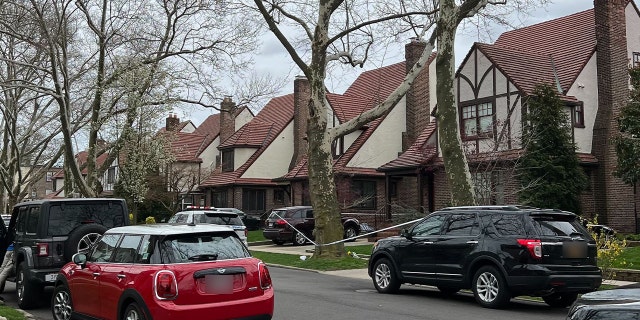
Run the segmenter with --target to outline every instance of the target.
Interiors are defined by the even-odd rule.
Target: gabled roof
[[[176,162],[202,162],[202,160],[199,156],[207,146],[204,144],[206,137],[202,135],[193,133],[173,132],[170,141],[171,148]]]
[[[244,173],[259,157],[293,119],[294,113],[294,105],[293,94],[289,94],[284,96],[273,98],[265,106],[253,119],[242,127],[223,143],[219,147],[219,149],[237,147],[244,147],[249,146],[258,148],[249,158],[246,162],[233,172],[221,172],[217,171],[200,184],[200,186],[222,186],[234,184],[237,185],[276,185],[271,179],[241,178]]]
[[[556,83],[560,85],[562,92],[558,92],[563,100],[574,101],[573,97],[564,96],[595,51],[596,45],[594,9],[585,11],[526,27],[503,33],[494,44],[487,44],[475,43],[469,54],[476,48],[488,57],[514,84],[518,89],[526,94],[530,94],[538,83],[549,83],[556,89]],[[468,54],[460,68],[469,60]]]
[[[358,77],[345,92],[344,95],[353,97],[356,96],[364,97],[372,100],[381,101],[385,99],[395,90],[405,77],[406,73],[406,63],[403,61],[398,63],[383,67],[361,73]]]
[[[230,137],[219,145],[220,149],[232,147],[254,147],[258,148],[265,145],[270,144],[274,137],[281,132],[284,128],[293,118],[293,93],[287,95],[278,97],[271,99],[267,105],[250,121],[239,129]]]
[[[88,152],[86,151],[82,151],[76,154],[76,160],[79,166],[80,166],[84,165],[87,161],[88,156]],[[107,151],[96,157],[96,161],[95,165],[97,169],[98,168],[102,166],[107,159],[109,155]],[[86,175],[88,171],[86,167],[80,172],[84,175]],[[62,169],[61,172],[65,172]]]
[[[205,136],[203,143],[204,147],[210,145],[215,139],[215,138],[219,136],[220,130],[220,114],[218,113],[209,116],[197,127],[193,133],[200,135]]]
[[[436,131],[436,123],[430,123],[424,131],[417,137],[415,142],[404,152],[397,158],[378,168],[379,171],[389,171],[411,169],[416,168],[429,163],[437,156],[437,151],[436,147],[428,144],[428,141]]]
[[[177,125],[175,130],[178,131],[180,131],[184,129],[191,121],[190,120],[186,120],[181,122]],[[161,127],[158,133],[167,132],[166,127]]]

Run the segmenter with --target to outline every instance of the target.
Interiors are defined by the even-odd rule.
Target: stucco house
[[[522,150],[521,142],[522,116],[527,110],[527,100],[536,84],[547,83],[555,87],[571,117],[573,137],[581,163],[590,181],[588,190],[582,194],[583,212],[588,215],[598,214],[602,221],[622,231],[636,231],[637,219],[633,204],[639,200],[632,188],[613,176],[617,161],[611,139],[618,132],[616,118],[621,106],[627,104],[629,85],[627,69],[632,65],[640,65],[640,13],[634,1],[617,1],[595,0],[593,9],[504,33],[492,44],[475,43],[455,74],[460,128],[476,187],[476,192],[482,202],[489,204],[517,203],[518,182],[513,169]],[[430,211],[448,205],[450,196],[437,139],[437,127],[430,125],[409,149],[396,159],[380,167],[379,171],[384,172],[388,180],[405,185],[413,185],[417,193],[404,195],[419,198],[419,209]],[[393,203],[394,197],[392,190],[387,190],[387,203]],[[430,112],[437,116],[432,107]]]

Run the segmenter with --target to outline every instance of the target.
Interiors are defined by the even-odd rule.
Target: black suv
[[[291,206],[272,210],[265,222],[265,226],[263,232],[263,236],[279,246],[287,242],[293,242],[294,245],[303,245],[307,242],[307,238],[314,240],[313,231],[315,227],[315,223],[312,206]],[[354,218],[343,216],[341,218],[344,230],[344,238],[347,239],[357,236],[361,231],[359,221]]]
[[[73,254],[89,248],[108,229],[114,227],[128,225],[128,212],[126,203],[123,199],[101,198],[84,198],[76,199],[41,200],[19,203],[13,209],[6,237],[1,242],[5,244],[14,242],[14,261],[16,289],[18,304],[21,309],[34,308],[41,299],[44,286],[53,286],[61,267],[71,260]]]
[[[475,206],[471,207],[451,207],[434,212],[415,224],[411,229],[402,231],[401,235],[380,240],[375,244],[369,262],[368,272],[377,290],[382,293],[395,293],[402,283],[433,285],[446,294],[452,294],[462,289],[471,289],[477,302],[485,307],[496,308],[505,306],[511,298],[519,295],[540,296],[549,306],[566,307],[575,301],[578,294],[595,291],[602,282],[601,272],[597,265],[597,248],[594,240],[575,214],[569,212],[550,209],[540,209],[521,206]]]

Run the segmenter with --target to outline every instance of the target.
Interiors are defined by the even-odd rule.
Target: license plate
[[[233,291],[233,285],[234,275],[205,275],[205,290],[207,293],[222,294],[231,294]]]
[[[45,277],[45,281],[48,282],[55,282],[55,281],[57,277],[57,273],[52,273],[54,274],[46,274]]]
[[[273,227],[274,225],[275,224],[271,222],[270,224],[269,222],[269,227]]]
[[[586,258],[587,256],[587,246],[586,242],[565,242],[563,245],[563,256],[566,258]]]

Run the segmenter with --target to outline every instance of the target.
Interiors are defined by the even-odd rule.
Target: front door
[[[128,282],[132,280],[130,272],[131,267],[142,256],[138,254],[138,250],[142,237],[141,235],[124,235],[113,256],[110,263],[106,264],[103,269],[100,279],[100,284],[102,297],[101,302],[101,315],[108,319],[117,319],[118,302]]]
[[[433,245],[438,239],[440,235],[442,226],[448,214],[434,214],[429,216],[414,226],[408,233],[405,241],[405,245],[398,249],[402,251],[398,256],[404,257],[400,264],[400,269],[404,278],[413,279],[420,279],[433,278],[435,275],[434,265],[435,257],[435,253]]]
[[[443,227],[442,234],[433,245],[435,260],[437,263],[435,270],[440,280],[451,281],[462,281],[464,265],[470,254],[479,246],[479,222],[474,212],[454,213],[447,220]]]

